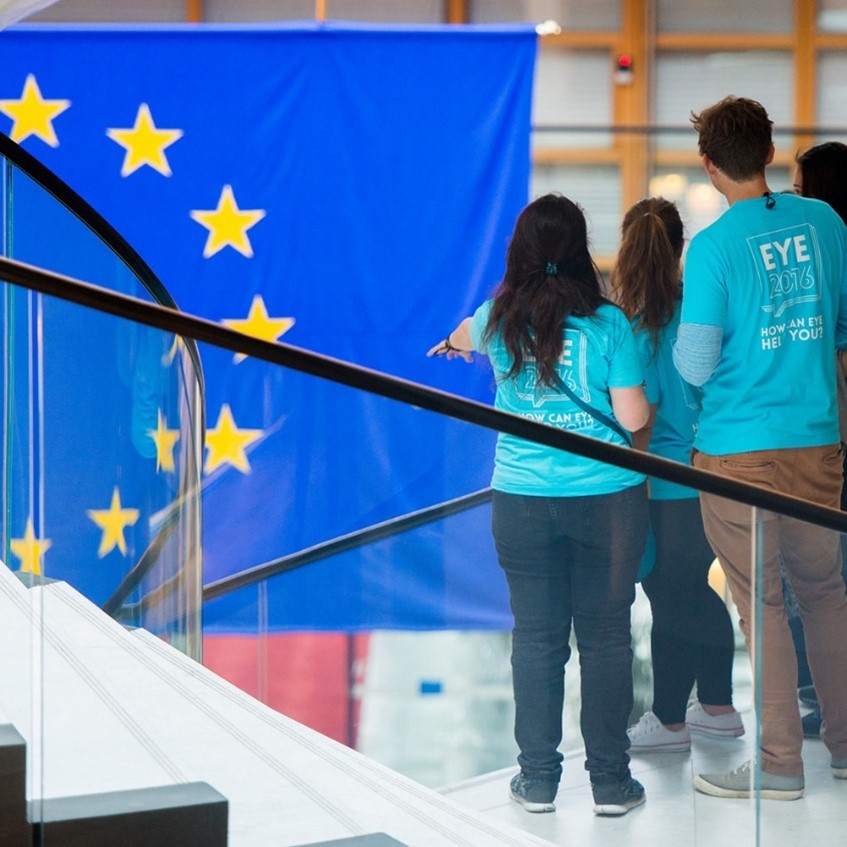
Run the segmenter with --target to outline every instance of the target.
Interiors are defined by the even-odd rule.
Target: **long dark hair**
[[[802,182],[801,191],[802,196],[823,200],[833,208],[847,224],[847,144],[831,141],[816,145],[797,155],[796,160],[800,170]]]
[[[622,224],[622,239],[616,263],[610,278],[611,286],[616,300],[628,318],[637,320],[637,328],[650,331],[657,347],[659,331],[669,323],[673,317],[680,292],[680,263],[684,241],[684,228],[675,203],[660,197],[642,199],[625,214]]]
[[[570,315],[587,316],[594,314],[604,299],[601,290],[600,276],[589,253],[585,217],[579,206],[563,196],[551,193],[534,200],[519,214],[507,252],[505,275],[496,292],[484,336],[489,340],[496,334],[500,335],[512,362],[507,378],[517,377],[527,358],[535,358],[539,382],[554,388],[556,381],[556,367],[563,351],[565,323]]]

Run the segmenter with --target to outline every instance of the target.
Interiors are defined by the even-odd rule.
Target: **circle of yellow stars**
[[[184,136],[183,129],[158,127],[149,104],[140,103],[132,127],[109,127],[106,136],[125,150],[120,175],[126,178],[146,167],[165,177],[171,177],[172,171],[166,151]],[[266,217],[265,209],[240,209],[232,185],[224,184],[214,209],[192,209],[189,216],[208,231],[202,255],[208,259],[228,247],[250,259],[254,254],[248,231]],[[53,148],[60,144],[53,122],[71,107],[71,100],[45,97],[34,73],[28,73],[19,98],[0,99],[0,112],[12,120],[10,136],[18,144],[34,136]],[[246,452],[265,434],[261,429],[238,428],[229,403],[221,406],[216,424],[206,432],[204,473],[209,474],[227,465],[245,474],[252,472]],[[85,512],[102,533],[97,556],[102,559],[115,549],[127,554],[125,531],[139,520],[139,510],[122,506],[119,489],[115,485],[108,509],[90,509]],[[255,294],[245,318],[224,318],[222,323],[248,336],[275,342],[295,324],[294,317],[271,317],[261,294]],[[36,536],[32,518],[28,518],[23,536],[10,541],[11,553],[21,561],[20,570],[38,575],[43,574],[43,558],[54,542]],[[160,408],[157,414],[157,427],[146,432],[156,447],[157,471],[173,473],[176,467],[174,452],[180,437],[180,431],[168,428],[166,417]],[[238,352],[234,357],[235,364],[244,361],[246,355]]]

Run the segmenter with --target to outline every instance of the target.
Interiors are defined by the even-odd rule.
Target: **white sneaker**
[[[699,702],[695,701],[688,708],[686,714],[686,724],[692,733],[713,737],[726,738],[734,738],[744,735],[745,729],[740,714],[734,710],[730,713],[718,715],[711,715],[707,713]]]
[[[644,714],[636,725],[627,730],[627,734],[630,740],[630,751],[634,753],[663,752],[682,752],[689,751],[691,746],[690,732],[687,726],[680,730],[674,731],[667,729],[657,717],[649,711]]]

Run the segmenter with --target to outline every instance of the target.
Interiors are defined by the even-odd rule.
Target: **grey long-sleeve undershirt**
[[[681,323],[679,328],[673,352],[674,365],[684,380],[692,385],[700,387],[711,377],[720,359],[723,330],[718,326],[689,323]]]

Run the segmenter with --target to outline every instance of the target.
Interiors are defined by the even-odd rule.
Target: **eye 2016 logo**
[[[587,372],[586,340],[583,333],[577,330],[566,329],[563,350],[558,369],[559,378],[566,383],[569,389],[586,402],[590,402],[590,391],[588,385]],[[523,373],[517,384],[517,396],[521,399],[532,403],[534,407],[539,408],[548,402],[566,400],[568,396],[563,392],[539,384],[534,359],[526,358]]]
[[[821,300],[821,291],[817,271],[819,264],[819,250],[814,228],[807,224],[796,226],[748,238],[747,242],[753,256],[759,278],[760,288],[763,294],[762,309],[777,318],[783,314],[785,310],[798,303]]]

